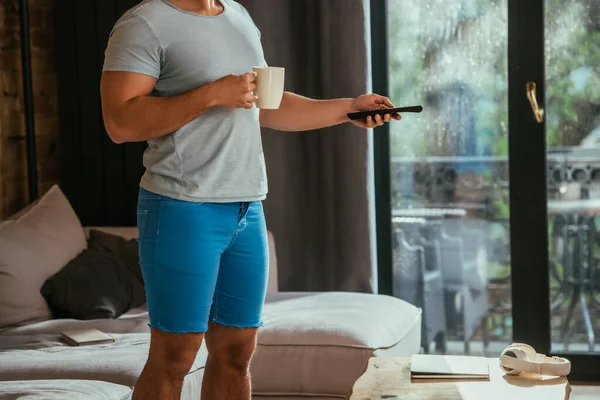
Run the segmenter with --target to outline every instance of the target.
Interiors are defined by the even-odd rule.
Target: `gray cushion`
[[[103,232],[93,231],[87,248],[56,274],[45,282],[40,290],[51,309],[55,318],[71,318],[83,320],[102,319],[106,318],[111,319],[117,318],[133,307],[137,307],[146,303],[146,299],[142,275],[137,256],[137,245],[135,241],[129,242],[118,236],[109,235]]]
[[[40,293],[40,289],[46,280],[61,269],[87,247],[83,228],[78,218],[58,186],[54,186],[32,207],[17,219],[8,220],[0,224],[0,327],[12,326],[51,318],[51,313],[44,299]]]
[[[131,399],[132,393],[132,389],[124,386],[104,382],[88,380],[47,380],[37,381],[23,380],[25,381],[0,382],[0,400],[32,400],[36,399],[53,400],[126,400]]]
[[[268,295],[264,316],[265,327],[260,330],[257,350],[252,363],[253,392],[258,395],[287,395],[344,396],[349,394],[355,381],[364,371],[371,356],[409,356],[420,351],[421,310],[401,300],[388,296],[354,293],[328,292],[324,293],[277,293]]]

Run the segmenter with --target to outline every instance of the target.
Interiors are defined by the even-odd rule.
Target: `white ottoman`
[[[350,394],[354,383],[366,369],[369,358],[376,356],[408,356],[419,352],[421,332],[421,310],[413,305],[389,296],[369,294],[337,292],[320,293],[273,293],[268,295],[264,313],[265,326],[260,330],[257,350],[251,366],[253,381],[253,398],[278,396],[282,398],[297,396],[346,397]]]

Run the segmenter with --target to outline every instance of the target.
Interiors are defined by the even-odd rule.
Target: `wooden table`
[[[566,378],[528,376],[530,377],[514,377],[504,376],[500,370],[497,359],[489,359],[490,373],[490,380],[481,381],[431,380],[420,379],[411,381],[410,374],[410,358],[370,358],[367,371],[356,381],[350,400],[380,400],[384,399],[397,400],[518,400],[569,400],[571,388]]]

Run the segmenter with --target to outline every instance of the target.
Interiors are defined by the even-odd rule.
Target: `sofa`
[[[55,186],[37,202],[10,219],[0,223],[0,400],[28,398],[61,399],[128,399],[147,358],[149,343],[148,313],[145,304],[133,307],[114,318],[85,319],[58,317],[38,296],[43,285],[68,267],[60,267],[84,252],[92,232],[99,231],[128,240],[136,239],[137,228],[83,228],[59,188]],[[277,262],[275,237],[269,232],[270,258],[269,290],[264,311],[264,326],[259,332],[257,349],[251,365],[253,381],[253,398],[275,400],[306,398],[316,400],[348,398],[355,380],[365,371],[369,357],[406,356],[419,352],[421,345],[421,310],[405,301],[383,295],[340,292],[280,292],[277,283]],[[81,327],[95,327],[115,338],[115,343],[73,347],[59,340],[60,331]],[[203,345],[185,381],[181,399],[199,399],[207,351]],[[53,267],[39,267],[43,273],[33,271],[39,264],[55,262]],[[55,255],[70,246],[70,254]],[[35,316],[15,323],[28,313]]]

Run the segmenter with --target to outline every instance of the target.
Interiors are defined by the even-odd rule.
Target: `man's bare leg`
[[[152,328],[149,356],[141,375],[136,384],[133,395],[133,400],[180,400],[184,378],[189,373],[203,340],[204,334],[200,333],[168,333]]]
[[[215,324],[210,324],[206,337],[206,343],[209,353],[202,385],[202,399],[227,400],[251,400],[250,362],[256,346],[257,328],[243,329],[223,326]]]

